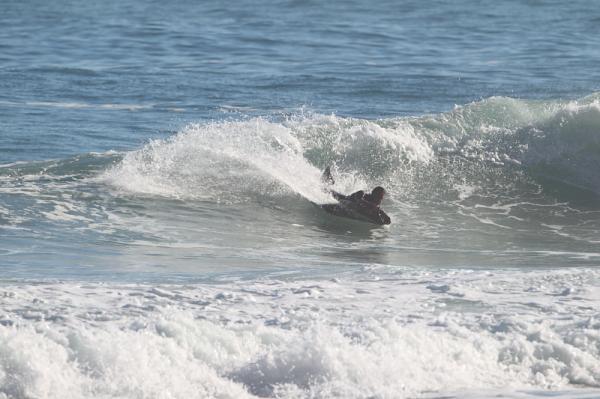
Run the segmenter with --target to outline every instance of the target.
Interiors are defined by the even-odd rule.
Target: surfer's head
[[[373,189],[371,193],[371,197],[373,198],[373,202],[380,204],[383,199],[386,192],[384,188],[380,186],[378,186]]]

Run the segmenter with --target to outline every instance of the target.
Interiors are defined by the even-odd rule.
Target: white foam
[[[140,150],[127,154],[122,162],[105,174],[104,178],[116,187],[135,193],[158,195],[177,198],[190,198],[232,202],[246,201],[264,195],[272,196],[293,193],[315,202],[331,201],[331,197],[322,191],[320,177],[322,170],[315,165],[337,165],[337,188],[344,191],[363,189],[370,184],[364,177],[376,176],[378,180],[371,183],[380,183],[389,171],[388,167],[413,162],[428,162],[434,154],[426,141],[419,139],[413,128],[407,123],[398,123],[384,127],[378,123],[317,115],[296,117],[283,122],[273,122],[258,118],[242,121],[189,125],[171,139],[153,141]],[[325,153],[329,156],[325,163],[321,158]]]
[[[0,318],[0,392],[9,397],[105,398],[110,397],[213,397],[236,398],[252,397],[305,398],[314,397],[367,398],[442,397],[453,393],[473,397],[521,397],[551,395],[562,398],[580,397],[600,393],[600,367],[600,314],[600,275],[597,270],[585,269],[530,271],[418,270],[404,268],[374,267],[328,280],[259,280],[216,284],[148,285],[52,283],[40,284],[4,283],[0,288],[4,311]]]

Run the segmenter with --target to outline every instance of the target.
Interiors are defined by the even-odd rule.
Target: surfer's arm
[[[348,199],[348,197],[340,193],[333,190],[330,190],[331,195],[337,200],[344,200]]]
[[[364,191],[362,190],[360,190],[356,192],[347,197],[347,199],[349,199],[355,201],[363,199],[364,195]]]
[[[333,177],[332,176],[330,167],[328,166],[324,171],[321,177],[321,181],[329,185],[334,185],[335,183],[335,181]]]

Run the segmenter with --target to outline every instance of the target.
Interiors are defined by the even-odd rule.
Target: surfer
[[[347,204],[352,206],[342,206],[343,209],[327,209],[330,213],[353,218],[352,214],[357,213],[371,221],[377,224],[391,224],[391,219],[380,207],[386,192],[383,187],[377,186],[367,195],[362,189],[350,195],[345,195],[331,189],[327,190],[335,199],[339,201],[341,205]],[[330,185],[336,184],[331,174],[330,167],[327,167],[322,176],[322,181]]]
[[[380,186],[378,186],[373,189],[371,193],[367,194],[362,190],[360,190],[348,196],[342,194],[332,190],[330,191],[333,197],[337,199],[349,200],[354,202],[358,202],[362,201],[367,203],[368,206],[378,209],[384,197],[386,192],[384,188]]]

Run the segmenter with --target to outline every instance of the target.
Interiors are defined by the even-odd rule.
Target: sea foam
[[[5,311],[0,320],[0,391],[5,397],[124,398],[254,397],[291,398],[390,398],[443,396],[452,392],[478,392],[477,397],[513,396],[525,389],[533,397],[550,394],[565,398],[596,394],[600,384],[600,325],[598,311],[598,271],[587,269],[530,272],[454,270],[432,271],[391,267],[341,275],[337,280],[259,280],[222,284],[151,285],[50,283],[36,284],[4,283],[2,290]]]

